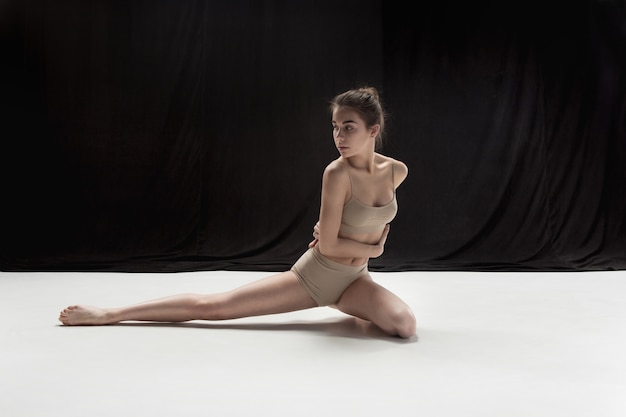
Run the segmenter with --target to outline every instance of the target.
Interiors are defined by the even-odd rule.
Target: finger
[[[381,235],[381,237],[378,243],[384,245],[386,242],[390,227],[388,223],[383,230],[383,232]]]

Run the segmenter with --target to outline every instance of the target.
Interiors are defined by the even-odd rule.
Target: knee
[[[402,338],[410,338],[416,335],[416,320],[414,314],[408,306],[403,308],[396,311],[393,318],[394,325],[395,329],[395,333]]]
[[[218,320],[222,319],[224,307],[222,306],[225,304],[219,296],[211,295],[189,294],[193,299],[193,303],[194,317],[203,320]]]

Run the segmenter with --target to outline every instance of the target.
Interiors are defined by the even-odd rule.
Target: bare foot
[[[105,310],[97,307],[74,305],[66,308],[61,312],[58,319],[65,325],[103,325],[116,323],[116,321],[111,319]]]

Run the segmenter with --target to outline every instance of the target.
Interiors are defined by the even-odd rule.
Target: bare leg
[[[387,334],[411,339],[416,333],[416,320],[409,306],[394,294],[373,281],[369,274],[352,283],[344,292],[335,307],[343,312],[371,322],[378,326]]]
[[[318,306],[301,285],[293,272],[286,271],[243,286],[229,292],[205,295],[197,294],[182,294],[119,308],[103,308],[77,305],[68,307],[61,312],[59,319],[64,325],[95,325],[112,324],[127,320],[140,321],[181,322],[200,319],[207,320],[221,320],[280,313],[311,308]]]

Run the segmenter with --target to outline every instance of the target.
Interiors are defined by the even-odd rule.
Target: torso
[[[403,181],[406,174],[398,173],[394,166],[394,159],[376,153],[376,162],[377,170],[376,174],[362,173],[349,167],[350,185],[346,192],[346,198],[344,204],[344,213],[348,205],[356,205],[359,209],[368,210],[376,214],[380,211],[395,215],[395,211],[391,207],[396,208],[395,189]],[[354,240],[366,244],[376,244],[381,239],[383,229],[374,231],[362,233],[353,233],[339,230],[339,237]],[[335,261],[354,266],[362,265],[368,262],[369,258],[344,258],[330,257]]]

